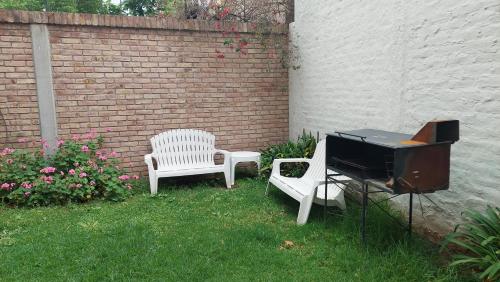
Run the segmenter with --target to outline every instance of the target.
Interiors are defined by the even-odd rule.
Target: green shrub
[[[44,206],[54,204],[65,204],[71,202],[86,202],[98,198],[113,201],[122,201],[129,195],[132,188],[132,178],[137,180],[138,176],[130,177],[119,166],[116,151],[108,152],[103,149],[103,137],[93,132],[80,136],[74,135],[72,140],[59,140],[55,151],[50,157],[46,156],[44,150],[48,147],[46,143],[42,141],[42,149],[20,149],[6,148],[0,151],[0,201],[10,206]]]
[[[453,233],[450,233],[444,240],[443,248],[451,244],[463,249],[466,253],[460,254],[453,255],[453,262],[449,265],[461,265],[480,273],[480,279],[487,281],[500,281],[500,208],[495,208],[488,206],[484,214],[474,211],[469,211],[465,212],[466,223],[458,226]]]
[[[292,158],[312,158],[316,147],[317,141],[315,137],[311,133],[307,134],[304,131],[303,134],[297,138],[297,142],[289,141],[283,144],[273,145],[261,152],[261,175],[268,178],[272,170],[273,159]],[[307,169],[308,165],[307,163],[283,163],[281,166],[281,175],[289,177],[299,177],[303,175]]]

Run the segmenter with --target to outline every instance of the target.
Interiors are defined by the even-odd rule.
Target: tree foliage
[[[3,9],[10,9],[23,10],[38,11],[43,10],[44,6],[44,5],[43,1],[39,0],[0,0],[0,8]]]
[[[293,15],[293,0],[123,0],[121,5],[114,4],[109,0],[0,0],[0,9],[11,9],[37,11],[68,12],[88,13],[97,14],[123,14],[135,16],[149,16],[168,15],[186,19],[231,20],[246,22],[261,22],[264,20],[268,22],[277,22],[282,23],[292,21],[290,15]],[[225,10],[230,12],[220,14]]]
[[[98,13],[104,1],[100,0],[78,0],[80,1],[75,1],[76,7],[75,7],[78,12],[83,13]]]
[[[111,0],[0,0],[0,9],[14,9],[18,10],[41,11],[60,12],[81,13],[104,14],[122,14],[123,12],[121,7],[112,3]]]
[[[123,5],[125,9],[130,15],[137,16],[152,16],[157,14],[161,8],[161,1],[155,0],[125,0],[123,4]]]

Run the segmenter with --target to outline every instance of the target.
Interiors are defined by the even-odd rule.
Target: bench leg
[[[151,195],[155,195],[157,194],[158,178],[154,176],[152,177],[150,177],[150,187]]]

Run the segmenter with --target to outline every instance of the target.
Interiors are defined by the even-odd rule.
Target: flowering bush
[[[133,186],[131,180],[139,178],[137,176],[131,177],[120,168],[116,152],[108,152],[103,149],[103,137],[92,131],[81,136],[75,134],[71,140],[59,140],[55,152],[50,156],[46,156],[44,150],[49,146],[42,141],[43,149],[35,150],[6,148],[0,151],[0,201],[10,206],[44,206],[54,204],[65,204],[71,202],[86,202],[98,198],[113,201],[120,201],[125,199],[130,193]]]

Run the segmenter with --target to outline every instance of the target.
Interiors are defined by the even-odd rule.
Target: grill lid
[[[332,135],[337,135],[343,138],[366,142],[368,143],[391,148],[400,148],[416,146],[420,145],[447,142],[453,143],[459,140],[459,120],[441,120],[428,122],[417,134],[413,135],[387,131],[372,129],[365,129],[346,131],[337,131]]]
[[[410,140],[413,135],[394,132],[372,129],[358,129],[360,130],[342,131],[337,131],[332,135],[337,135],[341,137],[350,139],[369,143],[391,148],[395,148],[413,146],[416,144],[405,144],[401,142]]]

